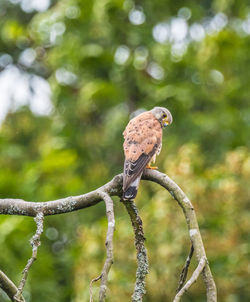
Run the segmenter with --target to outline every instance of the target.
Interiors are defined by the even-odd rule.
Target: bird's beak
[[[164,118],[166,119],[163,119],[163,126],[165,127],[169,125],[169,123],[168,118]]]

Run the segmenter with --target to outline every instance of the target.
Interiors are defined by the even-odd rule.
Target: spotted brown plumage
[[[123,143],[125,157],[123,179],[123,199],[134,199],[137,193],[140,180],[143,171],[150,162],[155,161],[156,155],[160,154],[162,143],[162,128],[172,123],[172,115],[166,108],[160,107],[155,107],[150,111],[144,112],[131,120],[123,133],[124,139],[124,145]]]

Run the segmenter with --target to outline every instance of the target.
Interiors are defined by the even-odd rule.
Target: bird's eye
[[[163,114],[163,118],[164,118],[168,115],[165,114]]]

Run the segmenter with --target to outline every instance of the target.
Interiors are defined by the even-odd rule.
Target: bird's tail
[[[135,179],[123,193],[123,199],[126,200],[132,200],[136,197],[138,190],[139,185],[141,177],[141,174],[139,177]]]

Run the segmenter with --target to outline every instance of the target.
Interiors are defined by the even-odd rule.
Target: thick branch
[[[145,239],[143,229],[142,221],[139,215],[138,216],[138,211],[133,201],[122,201],[125,205],[133,226],[135,237],[135,244],[137,252],[137,259],[138,267],[136,273],[136,280],[135,285],[134,292],[132,296],[132,302],[141,302],[144,294],[146,293],[145,286],[145,278],[147,273],[148,275],[148,267],[147,252],[145,247],[144,244]]]
[[[189,231],[189,235],[195,251],[198,262],[203,258],[207,256],[206,255],[199,229],[195,212],[192,204],[188,198],[178,185],[166,175],[157,171],[147,169],[143,175],[143,179],[150,180],[155,182],[166,188],[178,203],[181,207],[184,213],[188,227]],[[204,281],[206,286],[207,296],[207,302],[217,302],[217,292],[215,283],[211,272],[208,263],[207,263],[202,273]]]
[[[0,270],[0,287],[8,296],[11,300],[11,301],[15,301],[14,298],[14,297],[18,290],[14,283]],[[20,301],[25,302],[25,301],[23,297],[24,296],[20,296]]]
[[[190,288],[192,284],[196,282],[200,274],[203,270],[207,262],[207,259],[204,257],[202,257],[196,269],[193,273],[191,277],[184,286],[176,295],[173,301],[174,302],[179,302],[181,298],[182,295]]]
[[[112,180],[103,186],[91,192],[82,195],[76,196],[70,196],[65,198],[52,201],[42,202],[30,202],[19,199],[12,199],[8,198],[4,199],[0,199],[0,214],[31,216],[36,217],[37,213],[42,212],[44,216],[66,213],[74,211],[95,205],[102,200],[100,193],[104,192],[111,196],[121,196],[122,174],[118,174],[120,175],[115,176]]]
[[[30,259],[28,260],[27,264],[22,273],[24,275],[23,276],[18,287],[18,289],[14,297],[14,301],[18,302],[22,302],[21,296],[26,282],[27,281],[28,273],[33,263],[37,258],[37,252],[38,248],[40,245],[40,237],[43,231],[43,223],[44,217],[42,213],[40,211],[34,219],[37,227],[35,235],[32,238],[30,242],[30,243],[32,247],[32,255]]]
[[[106,245],[106,251],[107,255],[106,259],[101,275],[101,283],[99,295],[99,301],[102,302],[105,300],[106,294],[107,284],[108,274],[113,263],[113,238],[115,227],[115,222],[114,213],[113,202],[109,195],[105,193],[100,193],[101,196],[105,202],[106,208],[106,213],[108,221],[108,227],[105,245]]]

